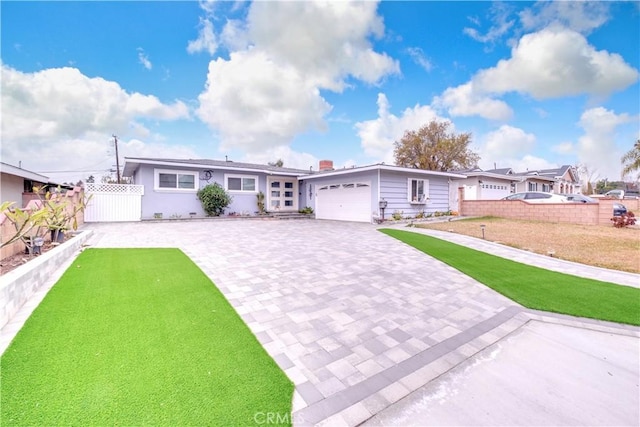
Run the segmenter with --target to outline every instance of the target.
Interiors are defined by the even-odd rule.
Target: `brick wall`
[[[528,203],[520,200],[508,201],[500,200],[496,201],[482,200],[460,200],[460,216],[492,216],[515,219],[559,223],[567,223],[589,225],[612,225],[611,220],[614,203],[621,203],[636,214],[640,213],[640,200],[622,200],[600,199],[597,204],[572,203],[540,204]]]
[[[58,195],[54,195],[54,197],[61,197],[71,201],[70,205],[66,208],[71,212],[73,211],[73,206],[78,205],[84,196],[84,191],[79,187],[72,189]],[[3,213],[0,213],[0,235],[3,242],[8,240],[14,235],[15,231],[13,224],[9,221]],[[25,251],[25,246],[23,242],[19,240],[0,249],[0,260]],[[24,209],[32,209],[37,208],[40,202],[38,198],[33,198],[28,195],[32,193],[24,193],[23,200],[26,196],[30,200]],[[50,232],[43,226],[40,233],[46,240],[50,240]],[[79,228],[84,222],[84,215],[80,211],[76,216]]]

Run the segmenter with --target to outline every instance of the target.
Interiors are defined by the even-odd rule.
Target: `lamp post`
[[[485,224],[481,224],[480,226],[482,234],[482,238],[485,239],[485,226],[486,228]]]
[[[379,202],[379,206],[381,213],[382,220],[384,221],[384,211],[387,206],[387,201],[383,199],[382,198]]]

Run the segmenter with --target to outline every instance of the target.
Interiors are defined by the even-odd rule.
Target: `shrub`
[[[304,214],[310,215],[314,213],[313,208],[307,206],[299,210],[299,213]]]
[[[395,220],[402,220],[403,218],[403,211],[399,211],[397,210],[393,212],[392,217]]]
[[[630,211],[625,214],[611,218],[612,223],[613,221],[613,226],[617,228],[623,228],[623,227],[635,225],[636,221],[636,220],[635,216],[633,212]]]
[[[207,216],[218,216],[224,213],[224,209],[232,203],[232,198],[224,189],[224,188],[217,183],[213,183],[202,188],[197,192],[197,196],[200,201]]]

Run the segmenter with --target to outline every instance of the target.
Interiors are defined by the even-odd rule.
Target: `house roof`
[[[0,162],[0,172],[20,177],[26,179],[43,183],[48,183],[50,182],[48,177],[28,170],[24,169],[2,162]]]
[[[487,170],[484,172],[487,172],[500,175],[510,175],[514,173],[512,168],[500,168],[496,169]]]
[[[510,181],[518,181],[520,178],[512,174],[508,175],[503,173],[496,173],[495,170],[485,171],[479,170],[476,170],[463,173],[468,177],[485,177],[489,178],[500,179]]]
[[[200,159],[174,159],[152,158],[143,158],[125,157],[125,164],[123,172],[123,176],[131,176],[140,164],[146,164],[169,167],[190,167],[200,169],[210,169],[212,168],[230,170],[240,170],[244,172],[264,172],[273,174],[293,176],[304,178],[305,180],[372,170],[384,170],[391,171],[410,172],[425,175],[440,176],[454,178],[465,178],[466,176],[460,173],[432,171],[395,166],[379,164],[323,171],[318,172],[310,170],[280,167],[267,165],[220,160]]]
[[[309,170],[273,166],[268,165],[238,162],[227,160],[195,159],[177,159],[155,158],[145,158],[125,157],[125,165],[123,171],[123,176],[131,176],[140,164],[148,164],[160,166],[173,167],[185,166],[200,169],[209,169],[240,170],[248,172],[260,172],[273,173],[281,175],[298,176],[311,173]]]
[[[316,172],[311,175],[304,176],[304,180],[311,180],[324,177],[342,175],[365,171],[380,170],[402,172],[409,173],[407,172],[423,175],[439,176],[451,178],[464,178],[467,176],[461,173],[447,172],[443,172],[427,170],[403,167],[399,166],[380,164],[367,165],[367,166],[338,169],[333,170]]]

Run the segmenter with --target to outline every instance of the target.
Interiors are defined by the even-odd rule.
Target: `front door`
[[[286,211],[298,211],[298,182],[297,178],[283,177],[268,177],[267,182],[267,204],[266,209],[271,212]]]

